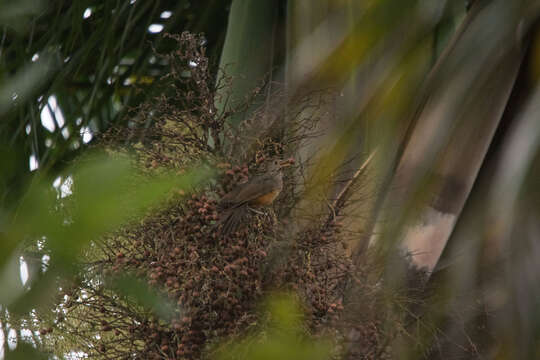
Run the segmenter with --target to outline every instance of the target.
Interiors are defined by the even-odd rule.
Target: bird
[[[275,157],[266,163],[266,169],[262,174],[253,177],[245,183],[240,184],[222,197],[219,204],[219,208],[222,212],[218,224],[223,224],[222,230],[222,234],[227,234],[235,231],[237,227],[240,223],[246,210],[251,209],[256,212],[253,208],[267,206],[271,205],[280,193],[283,187],[283,177],[282,168],[291,164],[291,160],[281,161]]]

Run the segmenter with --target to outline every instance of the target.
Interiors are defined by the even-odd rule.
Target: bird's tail
[[[237,230],[243,219],[246,212],[246,206],[240,206],[224,210],[217,225],[222,224],[220,231],[221,235],[225,235],[233,233]]]

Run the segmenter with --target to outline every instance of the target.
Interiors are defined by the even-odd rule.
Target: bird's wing
[[[250,201],[268,193],[273,190],[275,186],[272,178],[266,175],[255,177],[246,183],[239,186],[228,193],[222,198],[221,202],[222,204],[239,205]]]
[[[243,183],[245,184],[238,185],[229,192],[222,197],[220,201],[221,206],[222,205],[226,205],[231,203],[234,202],[237,197],[237,194],[241,191],[242,187],[246,185],[248,183]]]

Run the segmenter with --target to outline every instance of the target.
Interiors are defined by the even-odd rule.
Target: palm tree
[[[85,234],[80,246],[66,246],[77,232],[64,232],[50,256],[66,261],[50,268],[42,287],[33,286],[29,302],[0,300],[12,304],[1,324],[18,309],[21,313],[41,302],[33,295],[61,285],[66,297],[59,309],[74,308],[68,321],[47,319],[56,329],[83,328],[70,347],[96,331],[102,340],[85,348],[97,357],[119,356],[128,350],[142,356],[199,356],[209,337],[234,333],[258,317],[250,311],[266,284],[293,286],[307,305],[312,334],[334,319],[345,340],[345,358],[393,355],[397,358],[475,357],[534,358],[538,342],[535,294],[537,214],[538,203],[535,191],[538,129],[536,118],[537,40],[536,21],[539,7],[536,1],[479,0],[474,2],[378,1],[264,1],[200,2],[136,1],[62,4],[57,2],[39,7],[4,6],[19,18],[0,16],[3,34],[0,45],[3,81],[0,102],[1,174],[2,211],[5,215],[0,266],[18,257],[17,246],[35,234],[13,230],[31,224],[47,230],[62,229],[35,219],[57,207],[56,192],[43,201],[39,194],[51,191],[50,182],[58,180],[57,189],[81,172],[77,201],[90,204],[87,211],[65,210],[80,217]],[[138,177],[119,162],[71,168],[72,160],[87,151],[90,135],[122,152],[127,148],[143,168],[184,168],[187,160],[200,157],[219,166],[217,179],[188,201],[178,198],[135,225],[110,233],[125,221],[118,203],[127,177]],[[227,241],[210,240],[216,197],[257,168],[260,157],[275,153],[295,156],[298,166],[287,175],[288,183],[274,213],[249,217],[244,230]],[[164,178],[153,180],[160,191],[144,193],[142,181],[133,208],[142,209],[177,182]],[[148,284],[165,292],[167,301],[132,277],[107,281],[110,272],[149,273]],[[186,30],[205,31],[204,37],[183,35],[179,52],[174,38],[157,36],[158,32]],[[107,227],[91,220],[103,208],[113,209]],[[70,285],[55,283],[63,272],[78,275]],[[181,182],[182,190],[198,182],[197,172]],[[104,191],[94,196],[94,179],[104,178]],[[79,310],[85,306],[101,316],[83,318]],[[185,317],[169,307],[171,298],[185,310]],[[75,300],[84,293],[97,302]],[[339,240],[349,247],[347,251],[337,250]],[[196,296],[207,296],[210,302],[196,302]],[[332,317],[343,306],[343,317]],[[43,260],[40,248],[31,250]],[[84,261],[73,261],[82,252]]]

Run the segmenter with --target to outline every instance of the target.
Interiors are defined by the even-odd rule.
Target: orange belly
[[[275,190],[273,191],[268,193],[262,196],[260,196],[254,199],[249,202],[250,205],[263,206],[265,206],[270,205],[279,194],[280,190]]]

